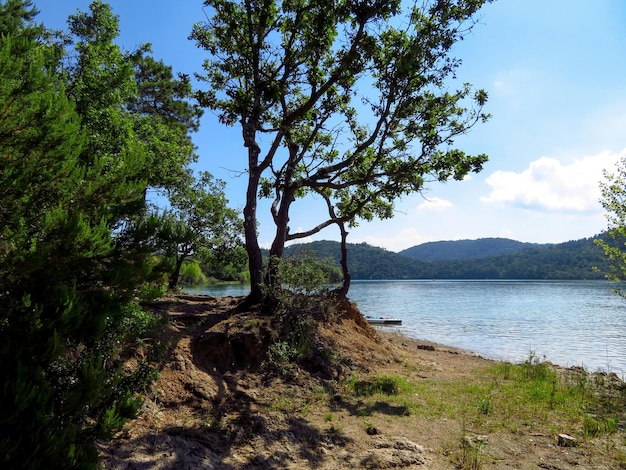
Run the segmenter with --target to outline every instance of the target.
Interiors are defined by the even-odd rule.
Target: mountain
[[[413,259],[425,261],[432,260],[465,259],[483,258],[485,257],[512,254],[527,248],[540,246],[541,245],[530,243],[526,243],[504,238],[483,238],[475,240],[443,241],[429,242],[414,246],[410,248],[400,251],[399,254]]]
[[[408,279],[413,278],[419,270],[419,265],[416,261],[399,254],[377,247],[372,246],[365,243],[359,244],[348,244],[348,259],[349,269],[353,279]],[[330,259],[338,268],[341,256],[340,251],[340,243],[333,241],[317,241],[305,244],[292,245],[286,248],[286,255],[305,254],[310,254],[316,257]]]
[[[531,279],[544,280],[603,279],[607,268],[603,250],[594,243],[594,237],[557,244],[527,244],[511,241],[513,246],[524,246],[513,253],[494,256],[476,257],[470,256],[474,249],[464,252],[458,246],[477,246],[461,242],[441,242],[443,247],[448,247],[448,253],[458,253],[456,259],[445,259],[417,260],[401,254],[365,244],[348,244],[348,264],[353,279]],[[319,241],[306,244],[292,245],[286,248],[287,256],[308,253],[318,257],[330,259],[334,265],[339,266],[340,252],[340,243],[332,241]],[[495,242],[502,245],[506,243]]]

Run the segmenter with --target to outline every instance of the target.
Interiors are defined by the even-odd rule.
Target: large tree
[[[192,89],[189,77],[182,74],[175,76],[171,67],[149,55],[151,51],[151,44],[142,44],[133,52],[124,51],[116,43],[119,33],[119,20],[107,3],[97,0],[90,3],[89,12],[79,12],[69,17],[69,40],[76,51],[66,57],[65,66],[69,79],[68,91],[83,121],[83,132],[90,136],[90,144],[83,157],[85,161],[101,162],[105,173],[114,178],[116,169],[153,189],[169,190],[190,181],[189,165],[197,159],[190,133],[198,131],[202,109],[192,101]]]
[[[96,439],[106,437],[136,411],[140,403],[135,396],[151,373],[146,363],[130,371],[123,367],[123,354],[141,337],[146,338],[150,315],[139,310],[133,300],[145,272],[143,263],[117,243],[120,217],[128,217],[142,196],[145,184],[130,182],[114,159],[104,133],[95,138],[89,127],[95,121],[82,120],[66,92],[65,79],[51,63],[52,52],[42,39],[45,30],[34,23],[35,10],[24,0],[0,1],[0,76],[0,284],[0,460],[4,468],[94,468],[97,461]]]
[[[89,5],[89,11],[79,12],[70,16],[68,23],[75,52],[69,54],[67,91],[81,119],[81,133],[86,139],[86,145],[80,155],[81,163],[100,178],[104,184],[94,190],[90,197],[95,208],[101,209],[101,213],[94,209],[94,216],[106,218],[107,223],[119,227],[143,208],[147,182],[143,172],[148,161],[148,143],[142,140],[136,132],[134,120],[126,105],[137,96],[137,85],[135,81],[133,64],[115,42],[119,32],[119,21],[108,4],[95,0]],[[114,206],[102,204],[99,200],[102,196],[111,197],[117,194]]]
[[[469,155],[454,147],[454,139],[488,117],[481,110],[487,99],[485,91],[473,91],[467,83],[454,92],[450,90],[459,61],[450,57],[451,48],[474,26],[474,16],[486,0],[435,0],[415,3],[404,10],[400,1],[364,0],[331,1],[285,0],[206,0],[210,16],[207,22],[196,24],[190,37],[209,53],[200,79],[208,83],[209,89],[198,94],[203,105],[217,112],[221,123],[240,126],[248,160],[248,183],[244,213],[245,236],[251,277],[251,300],[261,298],[263,282],[273,282],[273,260],[283,257],[285,242],[316,232],[332,224],[338,224],[345,242],[346,228],[360,219],[392,217],[394,201],[400,196],[422,190],[427,180],[463,179],[470,171],[481,171],[486,155]],[[311,193],[319,194],[328,205],[328,215],[304,233],[290,233],[288,222],[294,201]],[[273,198],[271,209],[276,228],[268,270],[264,271],[257,235],[257,198],[261,196]]]
[[[137,85],[137,94],[131,97],[126,109],[130,112],[135,123],[134,128],[138,138],[147,145],[146,163],[143,168],[141,175],[153,190],[169,192],[192,183],[189,165],[197,160],[191,134],[198,131],[202,109],[191,99],[193,93],[190,78],[183,74],[174,75],[171,67],[149,55],[150,49],[149,45],[145,45],[136,51],[126,56],[132,62],[135,70],[134,79]]]

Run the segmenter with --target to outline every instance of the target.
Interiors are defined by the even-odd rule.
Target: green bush
[[[208,282],[208,278],[202,271],[200,266],[197,262],[188,260],[183,263],[181,267],[180,276],[180,283],[184,285],[206,285]]]

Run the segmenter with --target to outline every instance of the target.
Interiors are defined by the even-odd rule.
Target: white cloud
[[[443,199],[436,197],[425,199],[422,203],[417,206],[418,210],[444,210],[453,207],[453,203],[448,200]]]
[[[260,248],[265,249],[270,249],[272,244],[272,242],[270,241],[260,241],[259,244]]]
[[[491,187],[491,193],[486,197],[482,197],[481,201],[489,203],[499,203],[531,209],[554,211],[579,212],[600,210],[599,200],[600,196],[599,183],[603,177],[602,173],[604,169],[613,170],[617,161],[626,156],[626,148],[619,153],[615,153],[608,151],[574,160],[567,165],[554,158],[543,157],[531,162],[527,168],[518,173],[510,171],[496,171],[485,180]]]

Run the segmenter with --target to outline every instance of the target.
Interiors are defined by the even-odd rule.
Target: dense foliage
[[[224,182],[216,179],[207,172],[201,172],[197,180],[190,184],[172,191],[170,195],[171,208],[162,215],[163,227],[161,234],[164,244],[163,253],[174,261],[174,266],[169,277],[169,289],[177,288],[183,262],[191,256],[214,265],[218,262],[225,268],[229,265],[237,265],[240,272],[244,268],[242,261],[242,247],[240,235],[242,228],[242,224],[235,210],[228,207],[224,191]]]
[[[148,45],[130,54],[117,47],[118,20],[106,3],[95,0],[87,12],[78,12],[69,18],[69,35],[53,34],[35,22],[36,10],[29,0],[0,0],[0,229],[0,467],[5,468],[94,468],[97,464],[96,438],[107,438],[138,410],[141,402],[139,393],[155,377],[163,319],[141,309],[138,298],[155,296],[164,275],[156,269],[162,264],[162,220],[149,205],[148,193],[151,188],[167,194],[193,181],[188,165],[196,158],[188,131],[196,130],[200,111],[188,101],[192,90],[186,77],[175,78],[167,66],[147,56]],[[125,360],[140,348],[142,353],[131,367]]]
[[[429,260],[456,259],[467,259],[501,255],[514,253],[523,249],[535,246],[537,244],[526,243],[504,238],[484,238],[475,240],[460,240],[452,243],[445,241],[429,242],[414,246],[399,252],[401,254],[410,258],[424,261]]]
[[[287,241],[302,238],[335,224],[345,236],[345,225],[355,225],[358,219],[391,218],[397,197],[422,190],[428,181],[462,180],[468,173],[481,171],[487,155],[469,155],[455,147],[455,139],[489,117],[481,111],[488,98],[484,90],[475,90],[467,83],[454,87],[453,80],[460,61],[451,56],[454,44],[471,31],[476,13],[487,0],[432,0],[411,4],[395,1],[205,0],[208,9],[207,22],[195,24],[191,37],[207,52],[203,74],[197,74],[209,87],[197,95],[204,106],[216,112],[223,125],[240,125],[247,158],[248,189],[243,217],[251,283],[251,299],[262,298],[261,285],[279,281],[275,273]],[[272,198],[271,215],[276,227],[267,269],[263,265],[257,234],[257,197]],[[312,194],[324,205],[309,230],[296,233],[289,230],[289,214],[297,201]],[[344,271],[344,282],[349,282],[349,274]]]
[[[2,365],[2,384],[0,388],[0,460],[4,468],[82,467],[97,462],[94,439],[108,435],[136,411],[139,404],[133,393],[151,374],[146,363],[129,373],[121,369],[120,358],[129,341],[148,332],[140,326],[155,323],[132,305],[131,298],[147,271],[135,251],[122,249],[113,232],[124,231],[124,221],[143,204],[143,184],[133,180],[134,172],[122,172],[119,168],[141,168],[140,156],[129,147],[128,128],[114,142],[111,133],[123,130],[106,127],[119,122],[114,114],[120,107],[104,98],[80,115],[79,89],[75,88],[73,97],[66,82],[50,65],[50,50],[39,40],[44,30],[31,22],[34,12],[27,3],[12,0],[0,4],[0,24],[8,25],[0,38],[0,120],[0,212],[0,358]],[[97,118],[110,113],[114,122]],[[85,58],[87,45],[77,53]]]
[[[606,261],[600,248],[594,244],[594,239],[589,238],[558,244],[536,245],[509,255],[492,256],[468,259],[468,255],[455,249],[454,245],[469,246],[463,242],[440,242],[450,247],[450,252],[457,252],[458,258],[421,261],[365,244],[349,244],[350,258],[350,269],[354,279],[556,279],[601,279],[605,276],[594,268],[606,268]],[[286,250],[289,254],[306,252],[320,257],[333,259],[338,266],[340,255],[340,247],[339,242],[321,241],[308,244],[291,246]]]

